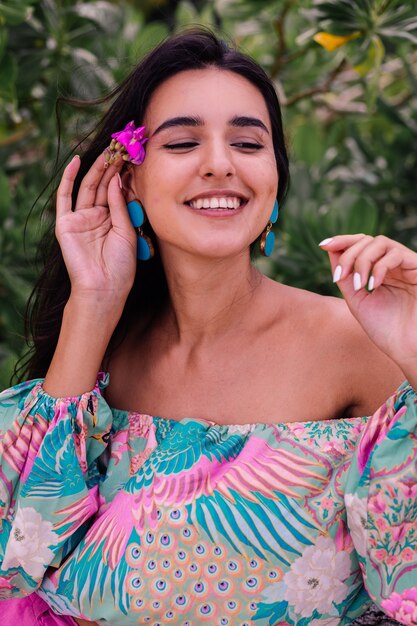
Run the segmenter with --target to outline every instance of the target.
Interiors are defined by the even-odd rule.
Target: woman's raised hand
[[[360,234],[356,235],[340,235],[324,241],[319,245],[329,253],[334,280],[338,285],[352,313],[376,345],[396,362],[405,373],[414,371],[414,378],[417,379],[417,254],[403,245],[384,236],[373,237]]]
[[[71,283],[71,294],[83,298],[96,299],[102,295],[110,307],[117,301],[123,300],[123,305],[133,283],[136,267],[136,235],[128,214],[124,197],[120,185],[119,171],[124,163],[121,159],[106,169],[104,153],[97,158],[82,181],[78,194],[75,211],[71,211],[71,197],[75,178],[80,166],[80,159],[75,156],[65,169],[57,193],[56,235],[60,245]]]

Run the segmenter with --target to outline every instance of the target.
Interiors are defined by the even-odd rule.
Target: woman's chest
[[[144,359],[138,364],[130,362],[130,366],[114,367],[110,372],[110,383],[105,396],[111,406],[174,419],[181,419],[185,417],[201,418],[221,424],[260,423],[272,423],[331,419],[346,416],[346,407],[350,404],[346,382],[346,373],[342,374],[336,366],[323,362],[319,357],[306,354],[292,358],[284,354],[280,358],[265,351],[251,354],[242,349],[242,353],[212,355],[209,359],[188,363],[166,359],[155,361]]]

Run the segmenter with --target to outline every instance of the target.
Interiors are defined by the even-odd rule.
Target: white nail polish
[[[320,246],[324,246],[331,242],[334,239],[332,238],[327,238],[325,239],[318,244]]]
[[[340,280],[342,273],[342,266],[340,265],[338,265],[335,269],[333,277],[333,282],[337,282]]]
[[[368,290],[371,291],[374,289],[374,285],[375,281],[373,276],[371,275],[368,282]]]
[[[361,277],[359,273],[357,272],[354,273],[353,282],[355,291],[357,291],[361,289],[362,285],[361,281]]]

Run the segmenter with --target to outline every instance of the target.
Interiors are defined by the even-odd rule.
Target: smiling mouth
[[[240,197],[234,196],[229,197],[218,197],[200,198],[190,201],[185,202],[186,205],[194,209],[209,209],[236,210],[248,202],[246,200]]]

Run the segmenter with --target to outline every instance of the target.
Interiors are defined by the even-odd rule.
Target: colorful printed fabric
[[[256,625],[332,626],[349,624],[374,601],[390,616],[407,625],[417,624],[417,395],[406,382],[372,417],[276,424],[221,425],[202,419],[173,420],[111,409],[100,394],[108,379],[102,375],[95,389],[77,398],[53,399],[42,390],[42,381],[26,382],[0,394],[0,597],[11,598],[36,592],[58,614],[94,620],[103,625]]]
[[[13,626],[17,624],[20,626],[78,626],[73,618],[69,616],[56,615],[45,601],[35,592],[26,597],[2,600],[0,606],[0,610],[1,622],[3,626]]]

